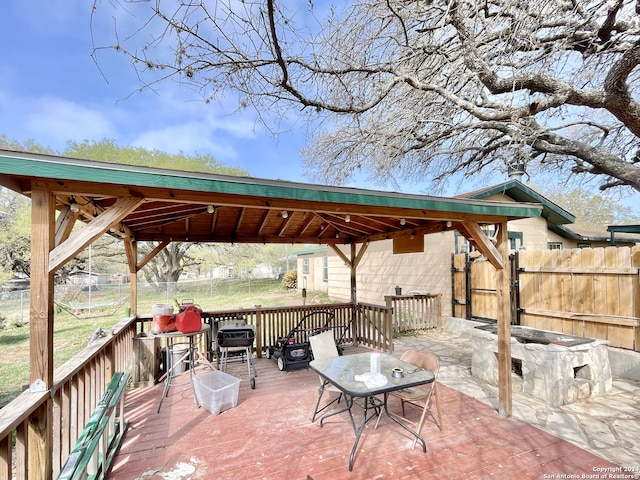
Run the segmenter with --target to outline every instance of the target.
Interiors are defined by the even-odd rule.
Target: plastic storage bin
[[[226,410],[233,408],[237,406],[240,379],[220,371],[213,371],[208,373],[194,376],[193,379],[195,391],[200,404],[212,414],[217,415]]]

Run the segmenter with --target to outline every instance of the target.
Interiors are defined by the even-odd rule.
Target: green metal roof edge
[[[316,253],[328,252],[328,247],[324,246],[325,247],[321,247],[313,249],[306,250],[295,252],[296,257],[297,256],[310,255]]]
[[[392,192],[379,192],[361,189],[304,184],[278,180],[267,180],[248,177],[238,177],[144,167],[29,153],[0,150],[0,174],[24,175],[51,179],[110,183],[125,186],[137,186],[256,196],[270,198],[364,205],[466,213],[513,217],[538,217],[543,209],[539,205],[513,206],[497,202],[469,203],[469,199],[455,199],[412,195]]]
[[[543,208],[549,210],[562,219],[562,221],[555,221],[556,225],[565,224],[571,224],[575,222],[575,216],[560,207],[518,180],[510,180],[506,182],[471,194],[466,198],[483,199],[496,194],[505,193],[509,190],[514,189],[519,191],[529,197],[529,201],[542,204]],[[543,211],[542,216],[550,220],[550,215]]]
[[[585,240],[583,236],[580,235],[563,225],[553,225],[549,226],[550,230],[564,238],[575,240]]]
[[[554,227],[550,227],[551,230],[563,237],[566,238],[578,241],[586,241],[609,242],[611,241],[611,235],[583,235],[574,231],[569,227],[563,225],[559,225]],[[619,238],[621,237],[615,237],[619,242],[632,243],[640,243],[640,239],[636,239],[627,237]],[[623,233],[640,233],[640,226],[634,226],[639,230],[633,231],[624,231],[615,230],[616,232]]]
[[[632,233],[636,234],[640,234],[640,225],[611,225],[607,227],[607,231],[609,232]]]

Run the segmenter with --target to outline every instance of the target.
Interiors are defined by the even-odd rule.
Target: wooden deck
[[[308,369],[280,373],[272,359],[256,360],[258,372],[256,390],[250,390],[246,365],[230,364],[229,372],[242,379],[237,407],[215,416],[194,404],[190,386],[172,387],[160,413],[156,413],[163,385],[129,392],[126,403],[126,417],[129,427],[108,478],[112,480],[151,479],[280,479],[377,479],[474,478],[525,479],[564,478],[557,475],[593,475],[594,468],[615,466],[609,462],[525,423],[500,417],[494,409],[443,385],[439,385],[440,401],[445,429],[441,433],[433,422],[428,422],[423,431],[428,450],[426,454],[418,447],[412,451],[410,435],[384,416],[376,431],[372,421],[364,431],[356,456],[353,472],[348,471],[348,459],[355,436],[347,415],[333,417],[322,427],[310,420],[317,396],[318,376]],[[200,374],[209,371],[208,367],[197,367]],[[395,403],[390,407],[397,412],[400,405]]]

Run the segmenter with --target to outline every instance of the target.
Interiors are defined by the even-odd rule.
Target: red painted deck
[[[322,427],[310,420],[317,396],[318,376],[308,369],[281,373],[272,360],[262,359],[256,361],[258,373],[256,390],[251,390],[245,365],[231,364],[228,372],[242,379],[237,407],[215,416],[195,406],[190,387],[172,387],[160,413],[156,413],[163,385],[129,392],[126,403],[126,418],[130,426],[109,476],[110,480],[155,479],[311,479],[428,479],[481,478],[518,479],[566,478],[558,475],[593,475],[596,468],[615,465],[523,422],[500,417],[494,409],[443,385],[439,385],[440,402],[445,430],[441,433],[433,422],[428,422],[422,430],[429,449],[425,455],[418,446],[413,451],[409,434],[385,417],[375,431],[371,422],[363,433],[352,473],[348,469],[348,460],[354,438],[353,430],[346,414],[333,417]],[[392,411],[399,411],[399,405],[393,402]],[[209,367],[199,367],[199,372],[206,373]]]

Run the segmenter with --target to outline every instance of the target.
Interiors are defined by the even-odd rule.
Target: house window
[[[322,278],[323,282],[328,282],[328,258],[326,255],[322,257]]]
[[[523,244],[523,233],[521,232],[508,232],[509,248],[512,250],[517,250],[522,248]]]
[[[309,266],[309,258],[304,258],[302,261],[302,266],[303,274],[309,274],[310,269]]]
[[[560,242],[548,242],[547,245],[549,250],[562,250],[563,246],[564,245]]]
[[[591,248],[591,244],[589,243],[582,242],[577,244],[577,248]]]
[[[476,248],[470,245],[466,238],[455,230],[455,253],[466,253],[476,251]],[[514,250],[522,249],[523,244],[523,232],[508,232],[509,249]],[[495,234],[495,230],[491,229],[484,229],[485,233],[490,237]]]

